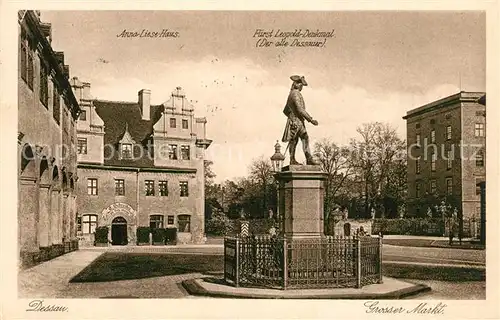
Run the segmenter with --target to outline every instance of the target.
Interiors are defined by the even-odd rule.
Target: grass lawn
[[[456,238],[450,247],[448,240],[442,240],[416,239],[389,239],[383,238],[383,244],[400,246],[421,247],[449,248],[464,249],[469,249],[484,250],[484,246],[478,243],[474,243],[468,242],[463,241],[461,246]]]
[[[223,270],[224,262],[222,256],[212,255],[195,255],[173,254],[137,253],[106,252],[95,260],[69,281],[72,282],[98,282],[135,279],[193,273],[199,273],[219,271]]]
[[[401,264],[383,263],[383,274],[388,277],[410,279],[411,279],[446,281],[460,282],[477,281],[485,281],[485,269],[467,268],[460,268],[449,266],[432,266],[405,264]]]
[[[222,273],[224,266],[223,256],[217,255],[205,255],[142,253],[105,252],[69,281],[72,282],[100,282],[122,280],[127,280],[174,275],[193,273]],[[383,276],[398,278],[460,282],[485,280],[485,270],[470,268],[460,268],[449,266],[430,266],[406,264],[399,264],[383,263]]]

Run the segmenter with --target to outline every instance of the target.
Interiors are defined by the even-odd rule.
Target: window
[[[188,120],[186,119],[182,119],[182,129],[188,129]]]
[[[431,171],[436,171],[436,153],[433,153],[431,156]]]
[[[154,180],[145,180],[145,195],[148,196],[154,196],[155,192],[154,191]]]
[[[416,123],[415,128],[418,129],[420,128],[420,123]]]
[[[124,196],[125,194],[125,192],[124,179],[115,179],[115,195],[120,196]]]
[[[478,137],[484,137],[485,135],[484,128],[484,124],[482,123],[476,123],[475,126],[475,136]]]
[[[27,79],[27,60],[28,50],[26,42],[26,32],[23,28],[21,31],[21,51],[20,56],[21,64],[20,69],[21,77],[26,83]]]
[[[482,149],[477,152],[475,160],[476,163],[476,167],[483,167],[484,165],[484,150]]]
[[[168,144],[169,159],[173,160],[177,160],[178,159],[177,154],[177,145],[170,144],[169,146]]]
[[[150,228],[156,229],[157,228],[163,228],[164,216],[162,215],[151,215],[150,218]]]
[[[419,174],[420,172],[421,167],[420,160],[421,160],[419,156],[416,160],[416,174]]]
[[[78,138],[77,141],[77,153],[80,154],[87,154],[87,139],[85,138]]]
[[[189,160],[190,158],[190,146],[186,145],[182,145],[181,148],[181,159],[184,160]]]
[[[430,141],[431,143],[435,143],[435,130],[431,130],[430,137]]]
[[[188,197],[189,194],[188,189],[188,182],[186,181],[181,181],[180,184],[180,196],[183,197]]]
[[[33,90],[34,74],[34,70],[33,49],[34,45],[33,45],[31,40],[27,36],[25,29],[23,28],[21,31],[21,51],[20,56],[21,64],[20,69],[21,77],[27,84],[30,89]]]
[[[167,218],[167,224],[169,225],[173,225],[174,223],[174,216],[172,215],[168,215]]]
[[[452,168],[453,154],[451,150],[448,150],[447,153],[447,170],[450,170]]]
[[[27,72],[27,81],[28,87],[32,90],[33,90],[34,76],[34,60],[32,50],[31,52],[31,48],[28,52]]]
[[[430,180],[430,194],[435,194],[437,189],[436,180]]]
[[[87,117],[86,116],[86,111],[84,110],[82,110],[79,117],[79,120],[86,121]]]
[[[168,181],[159,181],[159,195],[162,196],[168,196]]]
[[[452,129],[450,125],[446,127],[446,140],[451,140],[452,136]]]
[[[48,75],[47,66],[42,62],[41,61],[40,68],[40,90],[39,92],[40,96],[40,100],[45,107],[48,108]]]
[[[180,215],[177,217],[178,223],[178,232],[190,232],[190,216],[188,215]]]
[[[446,189],[447,195],[451,195],[452,193],[452,178],[446,178]]]
[[[131,144],[126,143],[121,145],[121,155],[122,159],[131,159],[132,157],[132,144]]]
[[[476,195],[480,195],[481,193],[481,186],[479,185],[478,184],[485,181],[484,178],[485,177],[475,177],[476,193]]]
[[[416,141],[415,141],[417,146],[420,146],[420,143],[421,137],[419,133],[417,133],[416,136]]]
[[[97,195],[98,193],[98,180],[95,178],[89,178],[88,181],[87,185],[87,189],[88,195]]]
[[[82,215],[82,233],[85,234],[90,234],[94,233],[97,226],[97,215],[93,214]]]
[[[60,124],[60,96],[59,91],[54,81],[53,83],[53,117],[57,124]]]
[[[417,182],[415,188],[415,194],[416,198],[420,198],[421,194],[421,186],[420,182]]]
[[[176,118],[170,118],[170,127],[172,128],[176,128]]]

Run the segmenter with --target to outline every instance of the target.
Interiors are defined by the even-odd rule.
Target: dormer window
[[[133,147],[135,143],[135,142],[130,134],[128,130],[128,124],[126,124],[124,133],[120,141],[119,142],[120,159],[132,159],[133,157]]]
[[[132,144],[126,143],[121,145],[121,155],[122,159],[131,159],[132,157]]]

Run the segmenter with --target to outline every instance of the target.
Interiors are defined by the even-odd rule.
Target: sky
[[[274,152],[274,144],[281,139],[286,120],[282,112],[291,86],[290,75],[304,75],[309,85],[302,90],[307,110],[320,124],[316,127],[306,124],[312,143],[327,137],[341,146],[357,136],[356,128],[365,122],[380,121],[394,125],[402,139],[406,137],[405,123],[402,118],[408,110],[461,91],[486,91],[486,28],[485,14],[480,12],[390,12],[353,12],[179,11],[42,11],[42,21],[52,23],[52,45],[55,50],[65,52],[65,63],[70,65],[70,75],[91,83],[91,93],[96,99],[136,101],[138,91],[144,88],[151,89],[151,103],[158,104],[165,102],[177,85],[185,90],[187,99],[193,101],[196,116],[207,118],[207,138],[214,140],[205,155],[212,161],[217,181],[245,176],[252,160],[261,157],[269,158]],[[307,30],[325,32],[335,30],[322,47],[276,47],[276,33]],[[117,37],[123,32],[160,31],[179,32],[176,38]],[[270,47],[257,47],[256,29],[272,32]],[[300,41],[324,41],[325,38],[301,38]],[[297,152],[299,162],[305,158]],[[293,36],[285,40],[292,43]],[[287,144],[281,143],[283,152]]]

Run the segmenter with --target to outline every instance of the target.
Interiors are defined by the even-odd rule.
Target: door
[[[112,224],[111,234],[112,242],[113,245],[127,245],[128,241],[127,232],[127,221],[122,217],[117,217],[113,219]]]

